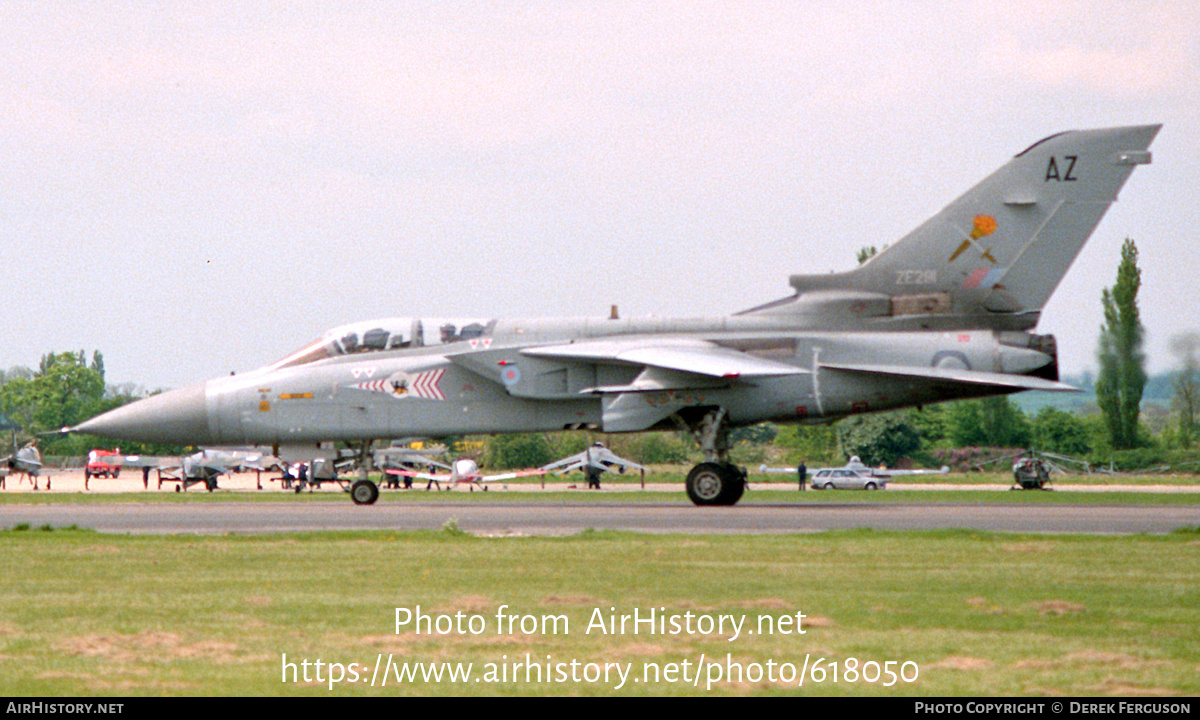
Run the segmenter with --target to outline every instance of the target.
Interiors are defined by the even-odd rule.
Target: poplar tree
[[[1136,244],[1127,238],[1122,248],[1116,283],[1111,289],[1105,288],[1102,293],[1104,324],[1101,329],[1098,353],[1099,373],[1096,384],[1097,403],[1102,411],[1113,449],[1126,449],[1138,446],[1138,420],[1142,395],[1147,378],[1145,370],[1145,355],[1142,348],[1144,332],[1137,306],[1137,295],[1141,282]]]
[[[1191,332],[1172,337],[1170,341],[1170,349],[1181,358],[1182,367],[1174,382],[1175,394],[1171,404],[1179,414],[1179,439],[1181,447],[1190,447],[1197,433],[1196,415],[1200,405],[1200,362],[1196,359],[1200,351],[1200,333]]]

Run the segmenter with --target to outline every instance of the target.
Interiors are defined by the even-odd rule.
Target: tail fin
[[[851,291],[850,296],[886,301],[887,315],[899,318],[907,316],[941,316],[946,319],[970,317],[968,324],[1016,329],[1032,327],[1044,305],[1136,165],[1150,163],[1149,146],[1161,125],[1065,132],[1037,142],[894,245],[853,271],[829,275],[795,275],[789,280],[801,299],[810,293],[824,295],[823,291]],[[881,303],[867,303],[861,306],[880,308]]]

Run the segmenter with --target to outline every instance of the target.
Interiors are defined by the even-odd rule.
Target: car
[[[887,477],[874,475],[868,470],[864,471],[848,468],[826,468],[818,471],[811,477],[811,485],[813,489],[834,489],[867,490],[886,489]]]
[[[91,478],[100,477],[108,477],[115,478],[119,477],[121,466],[119,451],[112,451],[100,449],[93,449],[89,454],[85,469],[85,482]]]

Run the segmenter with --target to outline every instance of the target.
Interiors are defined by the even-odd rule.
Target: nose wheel
[[[379,496],[379,490],[377,485],[373,482],[369,480],[358,480],[352,484],[350,491],[351,497],[354,503],[360,505],[367,505],[374,504]]]
[[[354,503],[360,505],[370,505],[375,503],[380,495],[379,486],[368,477],[373,464],[373,459],[370,451],[372,441],[368,440],[362,443],[359,450],[360,463],[359,467],[360,479],[354,482],[349,488],[349,492]]]
[[[706,413],[695,425],[690,428],[704,454],[706,461],[694,467],[688,474],[685,485],[689,499],[696,505],[709,506],[727,506],[736,504],[746,489],[747,473],[728,459],[728,426],[726,410],[720,407]]]

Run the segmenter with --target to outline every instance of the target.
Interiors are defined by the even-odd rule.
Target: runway
[[[64,504],[0,504],[0,527],[10,528],[20,523],[61,527],[74,525],[103,532],[147,534],[244,534],[338,530],[437,530],[453,519],[463,531],[486,536],[567,535],[590,529],[661,533],[706,534],[806,533],[842,529],[917,530],[961,528],[991,531],[1101,534],[1164,533],[1200,524],[1200,510],[1194,506],[1070,505],[1040,506],[960,503],[810,504],[741,505],[727,508],[703,508],[681,503],[640,504],[613,502],[422,502],[384,501],[372,506],[355,506],[342,496],[328,502],[231,502],[196,504],[144,503]]]

